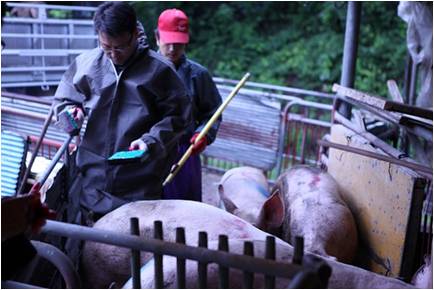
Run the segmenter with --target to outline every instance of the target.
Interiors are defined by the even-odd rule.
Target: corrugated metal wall
[[[27,148],[26,139],[22,136],[16,133],[8,131],[2,131],[1,136],[1,196],[14,196],[20,181],[24,166],[24,158]]]

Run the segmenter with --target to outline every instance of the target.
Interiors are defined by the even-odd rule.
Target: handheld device
[[[63,130],[68,133],[68,134],[73,136],[78,134],[80,130],[80,128],[74,118],[68,110],[64,110],[58,114],[58,122],[55,124],[58,126]]]
[[[121,151],[117,152],[111,156],[107,159],[108,163],[114,165],[119,164],[140,163],[146,160],[148,156],[148,151],[146,150],[133,150],[131,151]]]

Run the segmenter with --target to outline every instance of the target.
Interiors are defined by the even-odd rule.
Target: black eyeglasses
[[[130,48],[133,37],[133,35],[132,33],[127,43],[127,45],[121,46],[120,46],[113,48],[109,47],[104,44],[100,42],[100,48],[106,53],[116,52],[121,53],[126,52],[127,49]]]

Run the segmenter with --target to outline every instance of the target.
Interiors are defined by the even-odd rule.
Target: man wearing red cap
[[[179,160],[188,148],[195,140],[205,125],[222,103],[222,99],[208,70],[199,64],[185,57],[185,50],[186,46],[189,42],[189,23],[188,18],[183,11],[176,9],[169,9],[162,12],[158,20],[158,27],[155,33],[160,53],[169,59],[174,65],[178,74],[183,81],[186,87],[192,103],[193,124],[189,130],[181,138],[178,151]],[[164,187],[163,199],[186,199],[200,201],[202,200],[201,163],[199,154],[204,150],[206,146],[212,143],[215,139],[221,121],[221,117],[212,127],[205,137],[193,148],[193,154],[171,182]]]

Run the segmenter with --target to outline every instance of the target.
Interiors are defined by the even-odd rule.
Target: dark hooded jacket
[[[119,67],[115,67],[111,61],[99,47],[77,57],[63,76],[55,95],[56,101],[66,105],[73,104],[82,107],[88,119],[86,129],[77,153],[76,161],[82,186],[80,201],[81,205],[90,210],[102,214],[112,210],[127,201],[146,199],[156,199],[161,197],[162,183],[176,159],[176,145],[179,138],[191,124],[191,105],[185,87],[171,64],[158,54],[141,43],[135,53],[118,74]],[[106,159],[116,152],[128,150],[130,143],[140,137],[148,146],[150,157],[143,163],[120,165],[109,165]]]
[[[216,86],[208,70],[200,64],[189,59],[184,54],[180,60],[179,68],[177,66],[177,73],[183,81],[186,86],[189,95],[191,99],[193,120],[191,126],[184,136],[182,140],[188,144],[191,137],[194,133],[199,133],[217,110],[222,103],[222,99]],[[221,115],[209,130],[206,136],[209,144],[213,143],[216,137],[222,119]]]

